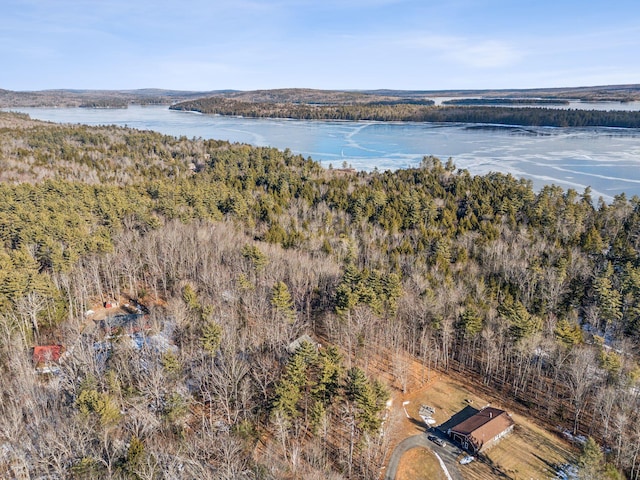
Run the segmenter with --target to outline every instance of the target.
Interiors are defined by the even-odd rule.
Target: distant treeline
[[[124,109],[128,108],[128,102],[115,99],[104,99],[102,100],[95,100],[86,102],[79,105],[80,108],[95,108],[102,109],[100,108],[117,109]]]
[[[91,100],[82,103],[78,105],[79,108],[116,109],[127,109],[130,103],[134,103],[140,105],[158,105],[165,104],[168,102],[160,97],[141,97],[134,102],[130,102],[126,99],[112,98]]]
[[[340,105],[317,105],[282,103],[262,103],[246,102],[214,97],[184,102],[173,105],[170,109],[192,111],[229,116],[330,120],[354,120],[434,122],[478,123],[532,126],[578,127],[602,126],[607,127],[640,128],[640,112],[630,111],[612,111],[511,107],[498,108],[487,106],[430,106],[398,103],[390,104]]]
[[[193,111],[209,114],[216,114],[228,116],[305,119],[310,120],[353,120],[410,121],[425,108],[430,108],[426,103],[432,104],[432,101],[409,99],[405,101],[398,101],[388,102],[383,100],[365,104],[337,105],[296,103],[248,102],[216,97],[178,103],[170,107],[171,109]]]
[[[419,99],[405,98],[403,99],[383,100],[367,103],[369,104],[365,104],[369,106],[384,105],[418,105],[431,106],[435,105],[435,101],[428,99]]]
[[[542,99],[520,98],[462,98],[458,99],[447,100],[442,102],[443,105],[471,106],[484,105],[568,105],[570,101],[566,100],[548,98]]]

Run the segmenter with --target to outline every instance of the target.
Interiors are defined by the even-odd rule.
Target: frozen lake
[[[319,121],[241,118],[217,116],[170,110],[165,106],[131,106],[126,109],[48,108],[17,108],[33,118],[62,123],[79,123],[91,125],[113,124],[178,136],[213,138],[290,150],[295,153],[311,157],[325,166],[341,167],[344,162],[359,170],[394,170],[418,165],[424,155],[435,155],[444,162],[451,156],[457,167],[467,169],[473,174],[483,174],[493,171],[508,173],[532,180],[537,189],[551,183],[580,192],[591,185],[593,198],[603,197],[607,202],[624,191],[628,197],[640,194],[640,129],[590,128],[512,127],[473,124]]]

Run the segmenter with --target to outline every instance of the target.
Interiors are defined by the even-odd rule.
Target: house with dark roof
[[[146,314],[121,314],[107,317],[100,322],[100,327],[106,335],[129,334],[139,333],[150,328]]]
[[[457,424],[449,428],[447,432],[450,437],[464,448],[474,453],[480,452],[494,445],[511,432],[515,425],[511,417],[506,411],[491,407],[486,407]]]

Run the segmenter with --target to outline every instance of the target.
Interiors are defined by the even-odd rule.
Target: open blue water
[[[33,118],[61,123],[81,123],[91,125],[113,124],[178,136],[213,138],[290,150],[321,162],[323,166],[341,167],[344,163],[360,170],[394,170],[418,165],[424,155],[436,155],[444,161],[451,156],[457,167],[468,169],[473,175],[497,171],[532,180],[536,188],[553,183],[564,188],[574,188],[580,193],[589,185],[594,198],[603,197],[605,201],[611,201],[615,195],[625,192],[627,196],[640,195],[640,129],[521,127],[508,127],[462,124],[378,122],[312,121],[225,117],[169,110],[166,106],[131,106],[127,109],[19,108]]]

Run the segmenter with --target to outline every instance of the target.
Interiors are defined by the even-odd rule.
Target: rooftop
[[[51,362],[57,362],[60,358],[63,352],[63,345],[48,345],[46,346],[35,346],[33,350],[33,363],[37,365],[46,363]]]
[[[487,407],[453,427],[450,430],[451,435],[459,435],[468,438],[471,444],[475,446],[474,448],[479,450],[488,442],[502,434],[513,426],[514,422],[506,411],[491,407]]]

